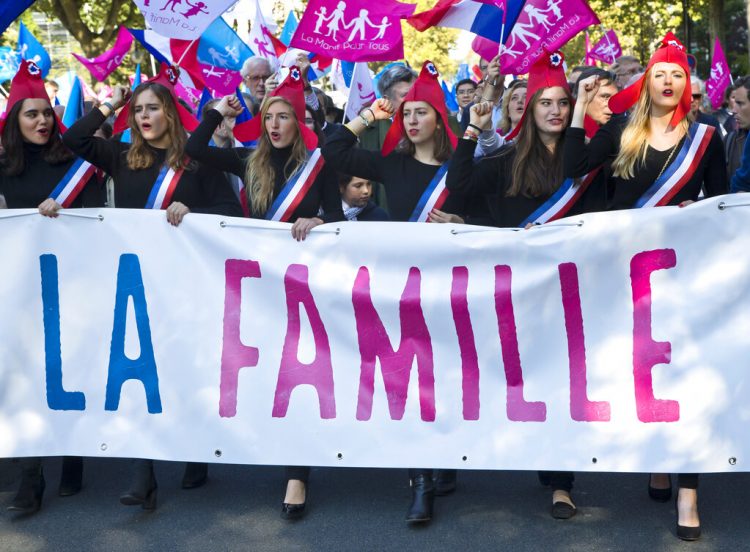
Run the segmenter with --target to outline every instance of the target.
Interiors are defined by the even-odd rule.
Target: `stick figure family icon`
[[[384,40],[386,31],[392,24],[387,16],[383,16],[379,23],[372,22],[369,18],[369,10],[360,8],[358,16],[347,22],[345,15],[347,4],[342,0],[337,3],[336,8],[329,14],[326,7],[322,6],[314,13],[317,17],[313,33],[322,35],[335,41],[338,40],[337,35],[339,31],[352,29],[346,41],[351,42],[355,40],[364,41]],[[378,31],[372,36],[368,38],[367,33],[370,29]],[[322,28],[325,23],[325,35]]]
[[[512,57],[518,57],[531,47],[531,43],[541,39],[540,31],[547,33],[553,29],[559,21],[563,20],[563,14],[560,6],[564,0],[547,0],[545,8],[539,7],[530,1],[525,4],[502,50],[502,54]],[[524,50],[516,50],[519,42],[523,43]]]
[[[177,13],[188,19],[199,14],[208,14],[206,3],[199,1],[195,3],[191,3],[189,0],[185,0],[188,9],[184,12],[177,12],[176,8],[182,4],[182,0],[167,0],[165,4],[161,7],[159,11],[164,11],[168,8],[173,13]],[[150,7],[151,0],[144,0],[144,7]]]

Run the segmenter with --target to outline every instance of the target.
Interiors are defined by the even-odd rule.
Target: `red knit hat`
[[[569,91],[569,87],[563,66],[564,56],[559,50],[551,53],[547,52],[538,60],[533,64],[529,72],[526,99],[523,115],[516,126],[512,129],[506,137],[506,140],[511,140],[519,133],[528,112],[529,105],[534,94],[541,89],[553,87],[561,87]]]
[[[445,129],[454,149],[457,144],[457,138],[450,128],[447,110],[443,91],[438,81],[439,74],[432,61],[425,61],[418,77],[409,90],[399,108],[398,112],[394,115],[393,122],[385,138],[381,151],[384,156],[388,155],[394,150],[405,134],[403,119],[403,109],[407,101],[422,101],[427,103],[436,110],[442,120]]]
[[[0,133],[3,129],[7,115],[15,104],[26,99],[42,99],[49,102],[49,96],[45,88],[42,76],[42,70],[32,61],[26,60],[22,60],[18,70],[11,82],[10,94],[8,99],[5,113],[0,121]],[[54,114],[60,132],[64,132],[65,128],[56,114]]]
[[[169,91],[171,95],[181,122],[185,129],[189,132],[193,132],[200,123],[191,112],[179,103],[174,89],[179,77],[180,69],[175,66],[169,66],[165,63],[161,63],[160,70],[158,74],[143,83],[157,83],[166,87]],[[122,109],[116,119],[113,128],[113,133],[117,134],[128,128],[128,118],[131,99]]]
[[[318,144],[318,136],[305,125],[305,101],[304,86],[302,81],[300,69],[296,66],[291,66],[288,75],[280,85],[266,97],[281,97],[287,100],[292,106],[297,118],[301,135],[308,150],[314,150]],[[235,125],[234,130],[235,137],[243,142],[255,141],[261,136],[262,130],[261,116],[256,116],[248,121]]]
[[[610,109],[615,113],[622,113],[628,110],[638,101],[646,82],[646,75],[655,64],[660,62],[678,64],[686,73],[686,84],[679,102],[670,122],[670,126],[674,127],[687,116],[690,111],[692,95],[688,57],[684,45],[669,31],[658,48],[654,53],[649,61],[645,74],[637,81],[611,98],[609,102]]]

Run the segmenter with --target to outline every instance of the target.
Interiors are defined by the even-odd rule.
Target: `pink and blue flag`
[[[253,51],[244,43],[233,29],[221,18],[217,18],[202,34],[198,43],[197,54],[198,61],[206,65],[228,70],[239,72],[245,59],[254,56]]]
[[[709,98],[714,109],[718,109],[722,104],[724,92],[731,82],[731,76],[729,67],[718,37],[715,39],[714,52],[711,66],[710,77],[706,82],[706,90]]]
[[[207,27],[238,0],[159,0],[132,0],[142,13],[145,21],[150,28],[165,37],[186,40],[197,40]]]
[[[129,50],[133,41],[133,37],[125,28],[121,26],[118,31],[117,37],[113,47],[96,58],[90,59],[86,58],[80,54],[72,53],[75,58],[84,65],[95,79],[99,81],[103,81],[121,64]]]

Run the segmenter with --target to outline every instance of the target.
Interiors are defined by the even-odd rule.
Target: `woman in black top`
[[[481,159],[477,164],[472,163],[478,135],[491,122],[492,106],[486,101],[471,107],[469,126],[458,146],[448,176],[448,189],[464,190],[471,196],[480,196],[485,198],[493,227],[522,227],[547,222],[582,210],[582,205],[596,200],[585,182],[564,180],[562,173],[562,153],[563,133],[569,122],[572,99],[562,67],[563,55],[557,51],[534,64],[530,70],[525,110],[519,123],[508,135],[516,140],[505,146],[495,155]],[[543,484],[551,486],[553,493],[551,515],[559,519],[567,519],[576,514],[576,508],[570,496],[574,477],[571,472],[540,472],[539,477]]]
[[[600,81],[595,77],[581,83],[580,91],[565,146],[565,171],[567,176],[578,176],[604,163],[611,163],[615,190],[610,209],[624,209],[672,205],[683,206],[697,200],[702,188],[708,197],[727,193],[726,163],[720,135],[711,127],[692,122],[689,117],[691,98],[690,71],[685,47],[669,32],[650,60],[644,76],[631,86],[610,99],[609,106],[614,113],[622,113],[633,108],[628,118],[614,119],[602,127],[587,146],[584,140],[584,112],[599,89]],[[697,504],[698,474],[678,474],[677,536],[685,540],[696,540],[701,536]],[[652,474],[649,483],[649,495],[656,501],[668,501],[671,497],[671,482],[667,474]]]
[[[456,213],[463,212],[463,200],[461,194],[449,194],[445,188],[445,175],[457,140],[450,129],[443,93],[437,80],[438,73],[433,64],[426,60],[418,78],[409,90],[395,115],[390,100],[379,99],[369,108],[363,109],[359,117],[349,122],[330,139],[323,150],[326,160],[345,173],[369,180],[382,182],[386,190],[390,219],[394,221],[427,222],[464,222]],[[411,469],[409,473],[412,491],[412,502],[406,517],[408,522],[426,522],[431,520],[435,494],[447,494],[455,490],[456,470],[441,470],[437,475],[437,487],[433,481],[433,471],[429,469]],[[357,148],[357,137],[376,121],[386,120],[392,116],[393,120],[380,153]]]
[[[142,208],[165,209],[168,222],[177,227],[188,212],[243,216],[240,204],[224,175],[218,171],[188,158],[184,150],[187,139],[186,128],[194,128],[197,123],[187,111],[176,102],[173,87],[177,77],[176,69],[162,65],[162,71],[155,77],[136,87],[128,106],[129,89],[121,86],[115,87],[111,102],[105,102],[71,127],[64,137],[64,143],[86,160],[101,168],[113,177],[115,206],[121,208]],[[155,510],[157,485],[153,470],[153,460],[137,460],[131,488],[119,498],[124,505],[139,505],[148,510]],[[115,123],[115,132],[121,131],[126,122],[131,131],[132,144],[95,137],[95,132],[104,121],[120,107],[124,108]],[[206,481],[207,463],[187,463],[182,483],[183,488],[192,488],[202,485]]]
[[[4,149],[0,159],[0,194],[5,197],[8,208],[38,208],[41,214],[55,218],[63,205],[74,207],[99,207],[103,205],[102,191],[92,170],[70,171],[80,160],[63,144],[60,133],[60,123],[54,113],[42,81],[40,69],[32,62],[23,61],[12,81],[6,116],[2,123],[1,140]],[[39,510],[45,486],[41,458],[27,458],[22,461],[22,478],[19,490],[7,510],[29,514]],[[82,457],[64,457],[59,492],[60,496],[70,496],[80,491],[82,477]]]
[[[217,169],[235,174],[244,180],[251,218],[292,222],[292,236],[298,240],[303,240],[312,228],[323,223],[344,220],[335,170],[324,162],[317,147],[319,137],[305,125],[305,111],[304,94],[299,68],[292,67],[288,76],[264,101],[259,115],[249,121],[235,124],[235,133],[242,141],[257,140],[257,147],[253,149],[242,147],[219,149],[208,145],[213,131],[224,117],[237,117],[241,112],[239,101],[233,96],[224,97],[216,107],[205,115],[200,125],[188,140],[186,151],[193,157]],[[317,216],[322,205],[324,215]]]

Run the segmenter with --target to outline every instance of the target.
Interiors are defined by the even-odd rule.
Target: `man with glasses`
[[[240,72],[244,83],[256,103],[260,104],[265,96],[266,92],[265,82],[274,72],[268,59],[260,56],[254,56],[247,59],[244,63]]]

